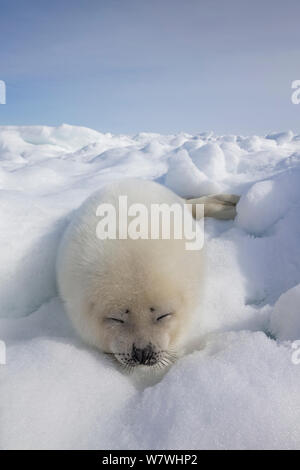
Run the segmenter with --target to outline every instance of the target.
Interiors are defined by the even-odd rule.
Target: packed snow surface
[[[0,227],[0,338],[7,344],[6,365],[0,365],[0,448],[81,449],[219,449],[300,448],[300,352],[300,288],[300,136],[289,131],[260,136],[217,136],[212,133],[165,135],[142,133],[134,136],[103,134],[87,128],[64,125],[54,128],[41,126],[0,128]],[[207,282],[189,352],[164,375],[158,377],[123,374],[98,352],[89,348],[78,339],[69,324],[57,295],[54,270],[57,247],[62,233],[76,208],[94,191],[106,183],[123,177],[137,177],[159,181],[183,196],[198,196],[209,193],[228,192],[241,194],[236,221],[206,220]]]

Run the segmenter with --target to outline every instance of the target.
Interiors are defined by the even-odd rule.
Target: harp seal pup
[[[169,239],[98,239],[97,234],[97,226],[100,219],[96,212],[99,205],[108,203],[118,208],[119,196],[127,196],[128,207],[132,204],[142,204],[150,210],[152,204],[178,204],[182,207],[186,201],[167,188],[151,181],[135,179],[123,179],[110,184],[90,196],[76,212],[64,234],[58,251],[57,262],[57,280],[59,292],[67,313],[77,331],[84,341],[104,352],[109,354],[126,368],[130,369],[137,366],[160,368],[173,362],[184,350],[193,316],[196,312],[201,295],[204,276],[204,250],[186,250],[186,237],[176,240],[174,236]],[[204,203],[206,215],[215,215],[219,218],[232,218],[236,200],[229,202],[231,196],[192,199],[189,214],[194,224],[195,208],[194,203]],[[119,234],[119,220],[117,216],[116,229]]]

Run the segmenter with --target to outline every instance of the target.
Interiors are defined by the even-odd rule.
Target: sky
[[[264,134],[272,131],[291,130],[300,133],[300,105],[291,103],[292,81],[300,79],[300,0],[52,0],[0,0],[0,79],[6,82],[6,105],[0,105],[0,125],[58,125],[65,123],[90,127],[103,132],[121,133],[154,132],[165,133],[214,131],[218,134]]]

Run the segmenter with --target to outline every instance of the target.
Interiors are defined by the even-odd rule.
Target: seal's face
[[[95,269],[96,274],[92,275],[88,271],[83,283],[87,286],[79,317],[80,322],[77,327],[85,339],[102,351],[109,354],[125,367],[129,369],[138,367],[157,368],[169,365],[181,354],[182,348],[186,342],[192,317],[198,301],[199,293],[199,270],[202,265],[202,253],[185,250],[184,240],[131,240],[127,239],[106,245],[105,255],[108,259],[95,267],[92,254],[92,264],[91,273]]]
[[[93,321],[89,321],[90,340],[97,348],[109,354],[127,369],[138,367],[155,368],[161,368],[174,362],[179,355],[189,326],[190,310],[185,294],[180,288],[170,290],[169,283],[159,283],[160,293],[155,287],[157,283],[147,284],[146,288],[139,290],[132,296],[132,288],[129,297],[127,292],[113,289],[110,301],[106,303],[101,295],[94,304],[88,316]]]
[[[174,309],[162,309],[157,306],[140,306],[138,309],[136,305],[132,308],[120,309],[107,314],[102,315],[101,321],[103,334],[104,350],[108,353],[113,355],[116,360],[128,369],[139,366],[156,367],[156,368],[166,366],[175,361],[176,357],[176,347],[179,328],[179,312],[174,311]]]
[[[196,301],[194,281],[183,280],[179,269],[169,270],[167,274],[163,268],[167,265],[163,263],[158,270],[151,269],[151,263],[147,272],[138,269],[134,270],[130,266],[130,271],[114,269],[114,284],[109,275],[103,276],[90,310],[83,318],[81,331],[85,333],[88,341],[102,351],[109,354],[127,369],[142,367],[157,369],[172,364],[181,353],[187,338]],[[108,269],[109,274],[113,271]]]

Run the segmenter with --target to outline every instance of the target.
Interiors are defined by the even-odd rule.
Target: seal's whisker
[[[162,364],[166,366],[170,365],[170,362],[165,359],[162,359]]]
[[[165,367],[162,360],[161,359],[158,363],[160,368],[161,369]]]
[[[166,352],[167,356],[176,360],[178,359],[178,354],[175,353],[171,353],[167,352],[167,354]]]
[[[164,363],[167,365],[173,364],[172,363],[172,361],[166,357],[164,358],[163,359]]]

